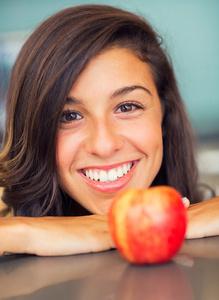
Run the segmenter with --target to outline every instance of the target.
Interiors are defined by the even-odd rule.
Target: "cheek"
[[[141,120],[143,121],[132,125],[129,130],[127,130],[128,133],[127,138],[132,141],[132,144],[134,144],[136,148],[142,152],[148,155],[149,154],[154,154],[158,151],[162,153],[163,149],[163,145],[162,132],[161,122],[158,121],[156,122],[148,120]]]
[[[60,131],[58,135],[57,141],[56,152],[56,164],[58,169],[58,173],[62,172],[64,168],[65,169],[67,168],[69,169],[74,161],[81,143],[80,138],[81,137],[74,134],[67,133],[63,131]]]

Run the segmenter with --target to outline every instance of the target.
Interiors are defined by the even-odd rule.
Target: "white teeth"
[[[92,171],[90,170],[89,169],[89,173],[88,177],[86,173],[86,176],[92,180],[94,179],[94,176]]]
[[[117,175],[118,177],[122,177],[123,175],[123,171],[121,167],[119,167],[117,171]]]
[[[125,163],[123,166],[123,173],[126,174],[127,174],[128,169],[127,171],[127,165]]]
[[[117,173],[115,169],[111,169],[108,174],[108,180],[111,181],[115,181],[117,178]]]
[[[120,167],[109,170],[108,174],[107,172],[102,170],[98,171],[97,170],[93,171],[90,169],[91,170],[86,170],[85,173],[86,177],[90,178],[92,180],[103,182],[110,182],[114,181],[128,173],[132,166],[132,163],[127,163]]]
[[[98,171],[94,171],[93,176],[94,174],[94,180],[97,181],[98,181],[99,177],[98,173],[96,172]]]
[[[99,176],[99,180],[102,182],[107,182],[108,181],[108,177],[106,172],[101,170]]]

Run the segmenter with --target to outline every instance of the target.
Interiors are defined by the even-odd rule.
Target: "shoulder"
[[[7,205],[2,202],[2,198],[3,188],[0,187],[0,217],[8,217],[12,216],[12,212]]]

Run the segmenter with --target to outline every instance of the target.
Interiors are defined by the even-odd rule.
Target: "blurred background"
[[[134,12],[143,16],[152,24],[154,28],[164,39],[164,45],[172,59],[176,75],[185,104],[196,134],[201,145],[199,154],[200,166],[203,173],[209,174],[210,170],[215,174],[219,174],[219,94],[218,90],[219,80],[219,0],[185,0],[181,1],[173,0],[98,0],[94,1],[82,0],[0,0],[0,113],[0,142],[3,128],[4,118],[4,112],[3,105],[11,68],[22,45],[37,25],[52,14],[66,7],[91,3],[111,5]],[[219,177],[216,177],[217,184]]]

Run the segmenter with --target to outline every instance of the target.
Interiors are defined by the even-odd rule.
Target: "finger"
[[[182,200],[185,207],[186,208],[188,208],[190,206],[190,202],[188,198],[187,197],[183,197]]]

